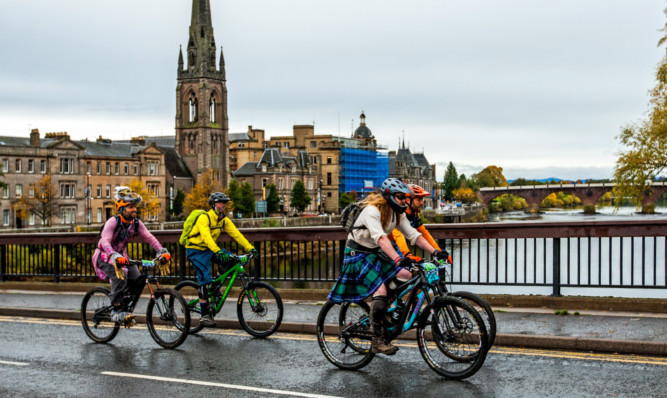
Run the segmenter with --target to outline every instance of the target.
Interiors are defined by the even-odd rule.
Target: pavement
[[[496,346],[501,346],[657,356],[667,357],[667,299],[631,299],[600,297],[560,297],[538,296],[482,295],[492,305],[497,321]],[[0,316],[11,316],[68,319],[80,320],[80,305],[85,292],[94,286],[109,284],[79,283],[21,282],[0,282]],[[317,317],[328,291],[324,289],[278,289],[284,302],[284,316],[280,331],[286,332],[314,334]],[[233,290],[222,311],[216,318],[218,327],[236,329],[240,328],[236,314],[235,299],[239,294]],[[558,315],[554,312],[567,309],[568,315]],[[409,333],[405,333],[404,338],[415,338]],[[145,308],[145,304],[140,302],[137,308]],[[147,301],[147,295],[142,300]]]

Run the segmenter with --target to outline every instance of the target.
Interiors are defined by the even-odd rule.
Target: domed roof
[[[354,137],[367,138],[373,138],[373,135],[371,131],[366,125],[365,119],[366,117],[363,111],[362,112],[360,116],[360,126],[356,129],[354,133]]]

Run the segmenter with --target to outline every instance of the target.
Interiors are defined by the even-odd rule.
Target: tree
[[[142,202],[137,206],[139,211],[142,213],[142,217],[146,218],[150,215],[156,214],[160,208],[160,204],[154,192],[148,190],[143,182],[137,179],[133,179],[129,184],[129,188],[136,193],[142,197]]]
[[[50,225],[53,208],[53,203],[56,191],[54,187],[51,183],[50,175],[46,175],[43,179],[36,183],[29,185],[29,193],[16,200],[13,206],[19,218],[24,219],[33,214],[41,219],[41,225]]]
[[[227,205],[227,211],[235,211],[236,207],[236,203],[239,199],[240,191],[240,187],[238,183],[235,179],[232,179],[229,184],[229,186],[226,193],[230,199],[230,201]]]
[[[212,179],[213,171],[209,169],[208,171],[204,172],[197,183],[192,189],[190,193],[186,195],[183,206],[186,213],[189,213],[196,209],[209,209],[210,207],[208,200],[212,192],[221,192],[222,190],[221,184]]]
[[[619,197],[629,197],[634,199],[638,207],[642,204],[643,194],[650,194],[651,188],[650,183],[667,169],[667,55],[659,62],[656,74],[656,85],[649,93],[651,98],[649,103],[653,108],[649,110],[647,119],[622,127],[621,134],[617,137],[626,149],[620,153],[614,171],[614,177],[617,184],[614,189],[614,196]],[[665,33],[658,41],[659,47],[667,42],[667,22],[661,31]],[[615,202],[617,208],[622,204],[620,200]],[[667,8],[664,12],[667,16]]]
[[[474,203],[477,199],[477,198],[473,190],[467,187],[460,187],[462,188],[457,188],[453,190],[452,195],[453,199],[458,200],[464,203]]]
[[[275,184],[270,184],[265,187],[267,193],[266,197],[267,205],[267,212],[271,213],[279,211],[280,206],[280,199],[277,193],[277,189]]]
[[[507,181],[502,172],[502,168],[495,166],[488,166],[479,173],[472,176],[473,181],[474,180],[477,187],[496,187],[507,186]]]
[[[348,193],[342,193],[339,197],[339,207],[340,209],[344,209],[347,205],[355,201],[354,200]]]
[[[173,201],[172,210],[171,208],[171,213],[173,216],[177,216],[183,213],[183,203],[185,199],[185,193],[181,189],[177,189],[175,197]]]
[[[251,185],[247,182],[243,182],[240,187],[240,189],[235,202],[235,209],[243,215],[247,217],[251,217],[254,213],[255,207],[255,203],[253,190]]]
[[[453,197],[452,191],[460,187],[460,182],[458,174],[455,167],[451,161],[450,161],[445,172],[444,177],[442,189],[443,189],[443,195],[446,200],[451,200]]]
[[[303,212],[311,203],[311,199],[307,192],[304,184],[302,180],[297,180],[293,187],[291,191],[290,206],[295,208],[299,213]]]

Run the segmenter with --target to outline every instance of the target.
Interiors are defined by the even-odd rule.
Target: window
[[[33,198],[35,197],[34,193],[34,189],[31,185],[29,188],[29,198]]]
[[[34,161],[33,159],[29,159],[28,162],[28,173],[33,173],[35,172],[34,165]]]
[[[147,186],[148,191],[152,193],[156,198],[159,197],[159,184],[157,183],[148,183]]]
[[[327,185],[332,185],[332,173],[328,172],[330,173],[327,173]]]
[[[9,219],[10,219],[9,215],[9,211],[8,209],[4,209],[3,212],[3,224],[4,226],[8,226],[9,224]]]
[[[102,210],[103,209],[99,208],[97,210],[97,222],[102,222]]]
[[[6,199],[7,198],[9,198],[9,184],[8,184],[3,188],[2,189],[2,197]]]
[[[96,190],[96,196],[97,198],[101,198],[102,194],[102,187],[101,185],[97,185]]]
[[[118,175],[120,172],[120,167],[118,162],[116,162],[115,165],[114,169],[115,171],[115,175]]]
[[[61,158],[60,161],[60,173],[63,174],[73,174],[74,172],[74,159],[72,158]]]
[[[238,144],[238,148],[245,148],[245,143],[243,142],[239,142]]]
[[[89,176],[91,174],[91,170],[92,170],[91,166],[91,162],[89,160],[86,164],[86,172]]]
[[[137,163],[135,163],[134,166],[134,175],[138,175],[139,171],[138,172],[139,168],[139,167]]]
[[[310,147],[312,148],[316,148],[317,144],[317,142],[315,141],[310,141]]]
[[[215,98],[211,98],[210,100],[209,109],[210,121],[211,123],[215,123],[216,122],[215,118],[216,106]]]
[[[29,216],[29,225],[35,225],[35,214],[31,213]]]
[[[98,175],[101,174],[101,162],[97,162],[96,169],[96,171]]]
[[[124,163],[124,174],[127,175],[129,174],[129,165],[128,163]]]
[[[313,188],[313,182],[312,180],[308,180],[307,188],[308,190],[312,190]]]
[[[153,176],[158,175],[158,162],[156,161],[148,161],[147,164],[148,168],[147,173],[147,175]]]
[[[40,160],[40,173],[46,173],[46,160]]]
[[[111,197],[111,187],[110,185],[106,185],[106,196],[107,198]]]
[[[327,164],[332,164],[332,157],[328,156],[330,157],[327,157]]]
[[[148,213],[148,220],[151,221],[158,221],[159,209],[157,209],[153,211]]]
[[[15,169],[16,173],[21,173],[22,171],[22,163],[21,159],[16,159],[15,164]]]
[[[328,192],[327,195],[327,197],[332,197],[332,193],[330,192]]]
[[[16,198],[21,198],[22,196],[22,184],[16,184]]]
[[[109,175],[111,174],[111,164],[108,162],[106,162],[106,174]]]
[[[3,159],[2,164],[2,171],[3,173],[7,173],[9,170],[9,159]]]
[[[191,96],[189,100],[189,115],[188,122],[192,123],[196,121],[197,120],[198,110],[198,106],[197,99],[193,96]]]
[[[61,198],[75,198],[75,183],[61,183],[60,187],[61,193]]]
[[[76,208],[74,207],[66,207],[61,209],[61,216],[62,224],[75,224],[76,220],[75,218],[76,212]]]
[[[283,180],[284,179],[280,178],[278,180],[278,189],[281,190],[283,189]]]
[[[285,148],[289,148],[289,142],[284,142],[284,143],[283,147]]]
[[[267,164],[263,163],[262,166],[262,172],[267,172]]]

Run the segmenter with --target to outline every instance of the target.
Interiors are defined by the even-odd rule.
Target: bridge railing
[[[552,295],[561,295],[561,288],[665,289],[667,285],[666,258],[667,220],[638,221],[539,223],[432,224],[427,227],[439,244],[453,255],[454,261],[449,281],[452,285],[515,286],[527,288],[547,288]],[[257,278],[273,281],[334,282],[340,273],[347,234],[339,226],[241,229],[242,233],[260,250],[260,256],[247,270]],[[63,280],[96,280],[91,260],[96,233],[42,233],[0,235],[0,281],[39,277],[57,282]],[[186,259],[184,249],[178,244],[179,230],[153,232],[173,255],[169,279],[173,281],[195,277],[193,267]],[[142,243],[130,243],[129,253],[132,258],[149,258],[154,254],[151,248]],[[228,236],[222,235],[222,246],[232,251],[243,252]]]

